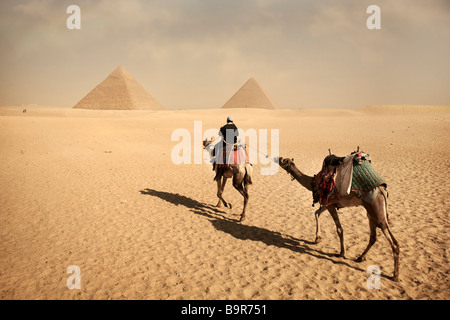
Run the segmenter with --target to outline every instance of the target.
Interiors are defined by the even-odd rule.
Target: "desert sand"
[[[288,110],[236,109],[106,111],[33,106],[24,113],[20,107],[0,107],[0,299],[450,299],[449,262],[449,209],[450,107],[404,106],[385,106],[343,110],[332,109]],[[387,181],[389,194],[388,207],[393,232],[400,244],[400,282],[394,282],[387,278],[393,274],[392,251],[379,229],[377,241],[363,263],[354,262],[369,241],[369,224],[363,207],[341,209],[340,216],[345,238],[346,258],[338,258],[339,242],[334,223],[327,211],[321,216],[322,242],[314,245],[315,227],[311,193],[302,187],[281,169],[274,175],[260,175],[261,163],[255,164],[246,221],[238,223],[243,204],[242,196],[228,183],[223,197],[234,205],[232,210],[214,207],[217,202],[214,174],[210,164],[174,165],[171,160],[171,150],[178,143],[170,138],[176,128],[186,128],[193,134],[194,121],[202,120],[203,130],[220,127],[231,114],[238,128],[280,129],[280,156],[294,158],[297,166],[306,174],[313,175],[319,171],[329,148],[337,155],[347,155],[358,147],[370,154],[373,167]],[[371,264],[381,267],[381,289],[368,290],[366,270]],[[72,264],[80,268],[81,289],[68,290],[66,269]]]

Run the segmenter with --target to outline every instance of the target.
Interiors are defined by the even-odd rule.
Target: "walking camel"
[[[249,195],[248,191],[249,187],[252,183],[252,168],[251,164],[247,163],[241,163],[243,164],[232,165],[228,165],[227,168],[221,168],[217,165],[213,166],[216,175],[215,179],[217,183],[217,196],[219,200],[216,207],[221,207],[222,203],[228,208],[232,208],[232,204],[226,202],[223,197],[223,192],[228,178],[232,178],[234,188],[244,197],[244,203],[243,210],[241,214],[239,222],[245,221],[245,217],[247,205],[249,199]],[[211,140],[205,139],[203,142],[203,148],[208,150],[208,148],[214,140],[213,136]],[[211,157],[215,148],[210,148],[209,152]]]
[[[316,226],[316,244],[321,240],[319,220],[320,215],[323,211],[328,210],[334,220],[340,240],[340,257],[345,257],[344,236],[343,229],[340,223],[337,210],[338,208],[358,206],[362,205],[366,209],[370,228],[370,239],[368,245],[362,254],[356,260],[358,263],[364,261],[367,254],[370,249],[376,241],[376,228],[379,227],[388,241],[392,249],[394,260],[394,272],[392,280],[397,282],[399,278],[399,244],[393,235],[389,227],[387,208],[387,193],[383,186],[378,186],[378,192],[372,204],[369,203],[360,198],[352,191],[348,196],[344,196],[339,199],[337,203],[331,204],[327,206],[322,206],[315,212]],[[292,159],[279,157],[278,160],[280,166],[285,170],[304,187],[308,190],[313,192],[316,187],[314,182],[315,178],[304,174],[297,168]]]

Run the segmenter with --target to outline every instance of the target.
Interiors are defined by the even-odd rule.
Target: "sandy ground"
[[[0,108],[0,299],[450,299],[449,262],[449,209],[450,107],[390,106],[347,110],[253,110],[101,111],[32,107],[25,114],[20,107]],[[304,173],[311,175],[318,173],[329,148],[337,155],[347,155],[358,147],[370,154],[374,168],[386,179],[390,195],[388,205],[393,233],[400,243],[400,282],[388,280],[393,271],[392,252],[380,230],[366,261],[359,263],[353,261],[365,248],[369,239],[368,221],[363,207],[342,209],[339,214],[345,233],[346,258],[338,258],[339,242],[333,220],[326,212],[321,216],[323,242],[314,245],[315,225],[311,194],[282,170],[271,176],[259,174],[263,164],[255,164],[247,218],[242,224],[237,222],[243,205],[242,197],[229,183],[223,196],[233,204],[233,209],[217,208],[216,188],[210,164],[174,165],[171,160],[172,149],[179,142],[171,141],[171,133],[178,128],[186,128],[193,134],[194,120],[202,120],[203,130],[220,127],[231,113],[240,129],[280,129],[280,156],[294,158],[297,165]],[[371,264],[381,267],[381,289],[368,290],[366,270]],[[67,269],[71,264],[80,267],[81,289],[68,290]]]

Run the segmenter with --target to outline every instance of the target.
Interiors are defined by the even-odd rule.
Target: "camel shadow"
[[[221,217],[223,219],[229,219],[224,216],[225,212],[220,210],[213,206],[205,203],[202,203],[198,201],[180,194],[161,191],[156,190],[147,188],[148,189],[140,190],[140,194],[147,195],[157,197],[165,201],[178,206],[182,205],[188,208],[192,211],[197,214],[202,215],[208,218],[217,219],[217,217]]]
[[[237,220],[229,218],[225,216],[226,212],[220,210],[213,206],[176,193],[165,192],[147,188],[139,192],[142,194],[156,197],[175,205],[182,205],[189,209],[194,213],[208,218],[214,228],[217,230],[228,234],[239,240],[248,240],[261,242],[269,246],[288,249],[294,252],[302,254],[307,254],[316,258],[330,261],[334,264],[341,264],[359,271],[366,271],[362,269],[349,264],[342,258],[338,258],[334,253],[327,253],[317,249],[311,248],[315,243],[305,240],[295,238],[291,236],[267,229],[255,226],[249,226],[241,223]]]
[[[275,246],[275,247],[288,249],[296,253],[307,254],[318,259],[326,260],[335,264],[345,265],[346,266],[360,271],[364,271],[363,269],[353,266],[346,262],[346,258],[340,258],[334,253],[328,253],[311,247],[315,245],[315,243],[310,241],[296,238],[282,233],[259,227],[241,224],[234,221],[217,219],[209,222],[218,230],[229,234],[239,240],[245,240],[258,241],[270,246]]]

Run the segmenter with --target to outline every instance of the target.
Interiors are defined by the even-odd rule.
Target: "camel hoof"
[[[240,223],[244,221],[245,219],[245,217],[241,217],[239,220]]]
[[[345,254],[341,253],[337,254],[335,254],[335,257],[341,258],[345,258]]]
[[[398,275],[394,275],[394,276],[390,278],[391,280],[395,282],[399,282],[399,278]]]
[[[314,242],[316,244],[320,243],[322,239],[321,237],[317,237]]]
[[[362,256],[358,257],[356,260],[355,258],[355,262],[362,262],[366,260],[366,258],[364,257],[360,257]]]

